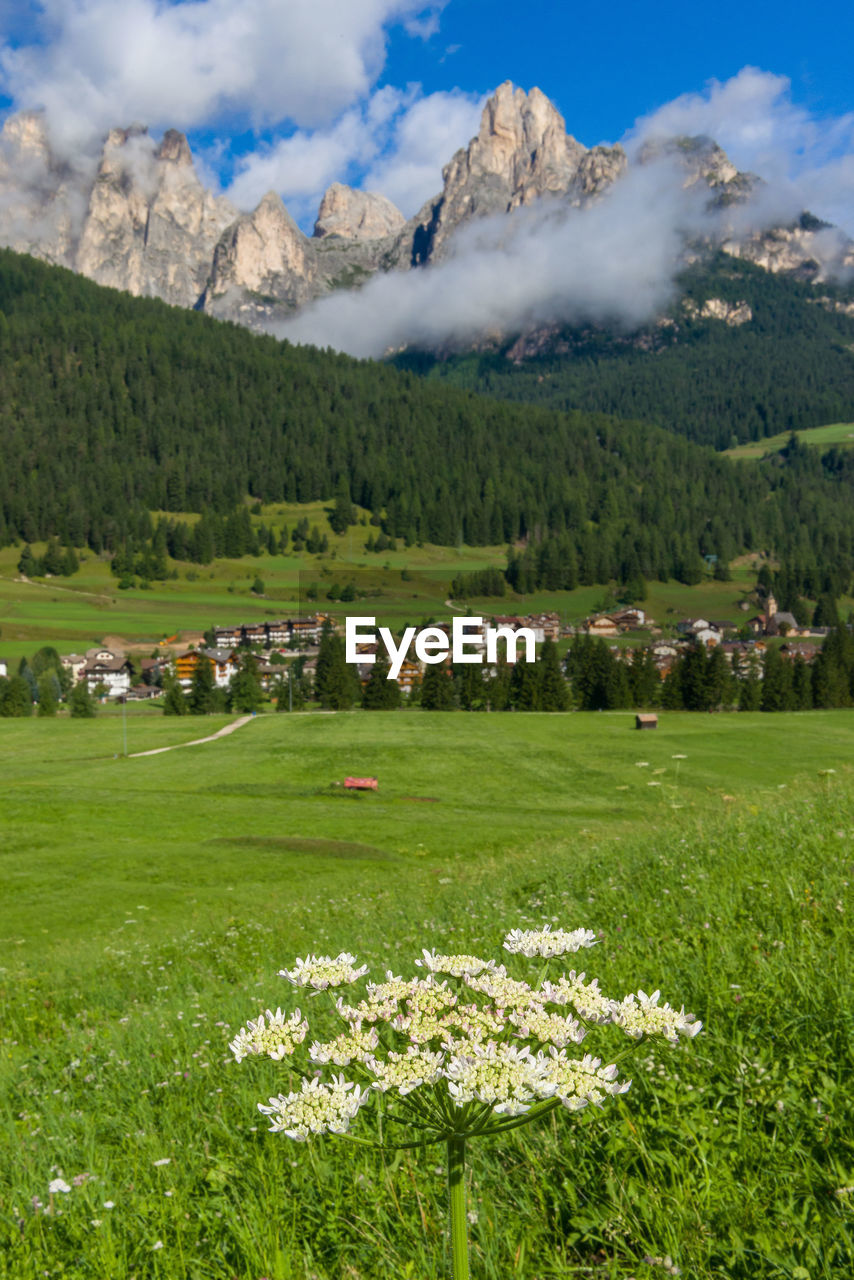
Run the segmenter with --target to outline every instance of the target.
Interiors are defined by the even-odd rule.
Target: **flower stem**
[[[451,1242],[452,1272],[453,1280],[469,1280],[468,1240],[465,1186],[465,1137],[461,1135],[448,1137],[447,1144]]]

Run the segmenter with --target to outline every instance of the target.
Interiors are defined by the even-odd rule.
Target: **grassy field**
[[[257,621],[315,608],[328,608],[338,617],[348,612],[375,616],[380,624],[396,628],[452,613],[445,603],[453,577],[463,571],[506,564],[506,547],[410,547],[376,554],[365,551],[365,539],[376,530],[360,523],[339,537],[330,532],[324,505],[266,507],[257,519],[279,528],[284,521],[291,530],[303,514],[329,536],[329,552],[321,556],[248,556],[207,566],[174,564],[175,578],[121,591],[106,560],[83,550],[81,570],[71,578],[22,581],[16,571],[21,548],[0,548],[0,657],[11,667],[47,643],[66,653],[105,643],[147,654],[172,638],[173,648],[198,639],[208,626]],[[722,583],[708,578],[692,588],[676,582],[650,582],[644,607],[657,622],[666,626],[684,617],[702,616],[737,622],[749,616],[738,607],[745,601],[754,612],[757,604],[750,600],[761,559],[745,556],[732,569],[732,581]],[[614,607],[605,585],[580,587],[570,592],[547,592],[467,601],[464,605],[476,614],[557,611],[566,623],[576,623],[592,613]],[[327,600],[326,595],[333,583],[341,587],[354,582],[360,597],[348,607]],[[257,577],[265,584],[263,597],[251,590]],[[839,603],[844,613],[854,603],[847,598]],[[34,544],[36,555],[44,552],[42,544]],[[308,596],[311,587],[316,588],[316,601]]]
[[[229,1065],[227,1039],[261,1008],[288,1000],[275,970],[307,951],[354,949],[373,971],[408,972],[422,945],[498,955],[504,929],[554,919],[603,931],[587,966],[607,990],[654,989],[703,1017],[705,1032],[687,1048],[639,1057],[632,1090],[600,1115],[564,1116],[475,1152],[471,1172],[473,1276],[662,1278],[671,1264],[697,1280],[820,1280],[853,1272],[854,1147],[850,885],[854,869],[854,712],[767,716],[663,715],[658,732],[638,735],[629,714],[474,716],[403,713],[260,717],[219,742],[139,759],[117,758],[119,721],[0,721],[3,792],[2,1132],[0,1276],[185,1280],[436,1280],[446,1274],[442,1149],[387,1158],[330,1138],[306,1147],[266,1133],[254,1103],[289,1085],[281,1069],[266,1061]],[[129,751],[180,743],[222,726],[223,719],[176,721],[141,714],[129,719]],[[346,795],[337,784],[351,770],[379,776],[378,794]],[[322,1001],[308,1003],[313,1035],[329,1026]],[[56,1176],[73,1189],[48,1196]]]
[[[831,446],[850,447],[854,444],[854,423],[837,423],[818,427],[800,430],[795,433],[801,442],[812,447],[827,448]],[[777,435],[746,443],[725,451],[727,456],[737,459],[757,459],[784,448],[791,436],[791,432],[784,432]]]

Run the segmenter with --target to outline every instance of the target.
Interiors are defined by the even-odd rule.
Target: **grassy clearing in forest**
[[[665,715],[657,733],[636,734],[627,714],[478,716],[373,714],[262,717],[217,743],[139,760],[113,759],[117,722],[0,722],[4,790],[2,1111],[0,1276],[309,1280],[437,1280],[446,1274],[443,1148],[386,1158],[330,1137],[307,1147],[267,1133],[254,1103],[290,1086],[283,1069],[264,1059],[232,1065],[226,1041],[265,1006],[301,1002],[274,973],[299,953],[353,949],[372,969],[409,973],[422,945],[498,956],[504,930],[550,920],[602,930],[603,942],[583,959],[608,992],[657,988],[704,1019],[705,1032],[688,1047],[640,1054],[631,1091],[596,1114],[562,1115],[471,1153],[472,1274],[486,1278],[664,1277],[664,1258],[698,1280],[830,1280],[853,1270],[854,1145],[851,884],[854,873],[854,715],[848,711],[760,717]],[[138,719],[130,749],[183,741],[223,722]],[[377,795],[348,796],[332,785],[351,770],[379,775]],[[333,1025],[324,997],[301,1004],[321,1039]],[[57,1176],[73,1190],[48,1196]]]

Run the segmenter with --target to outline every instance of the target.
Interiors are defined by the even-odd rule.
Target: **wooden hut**
[[[637,713],[635,719],[635,727],[640,730],[651,729],[656,729],[658,726],[658,718],[656,714],[652,713]]]

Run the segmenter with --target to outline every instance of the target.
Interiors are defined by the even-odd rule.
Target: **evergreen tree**
[[[97,711],[96,705],[90,693],[86,680],[81,680],[72,688],[69,699],[70,714],[72,718],[95,718]]]
[[[368,680],[362,695],[362,706],[369,710],[387,710],[397,708],[400,704],[400,690],[396,681],[387,678],[390,668],[384,654],[378,652]]]
[[[762,683],[755,654],[748,659],[747,669],[740,680],[738,690],[738,710],[746,712],[757,711],[761,708],[762,694]]]
[[[854,638],[847,629],[837,628],[829,633],[812,667],[812,685],[813,705],[817,708],[841,707],[850,705],[854,698]]]
[[[356,523],[356,516],[351,499],[350,489],[346,476],[342,476],[338,484],[333,508],[329,516],[329,524],[335,534],[342,534],[350,526]]]
[[[486,699],[486,690],[483,673],[483,666],[479,663],[463,663],[455,665],[452,669],[456,700],[463,710],[469,711],[482,709]]]
[[[541,687],[536,665],[523,660],[519,658],[513,665],[510,681],[509,700],[514,711],[534,711],[540,709]]]
[[[547,638],[542,646],[537,665],[539,681],[539,701],[540,709],[546,711],[566,711],[569,706],[569,693],[561,668],[557,647],[551,639]]]
[[[216,709],[216,688],[213,665],[205,654],[201,652],[193,674],[187,702],[189,712],[194,715],[208,715]]]
[[[812,682],[810,668],[799,654],[794,660],[792,670],[792,692],[793,706],[798,710],[810,710],[813,705]]]
[[[633,661],[628,671],[632,702],[634,707],[650,707],[659,704],[661,693],[661,681],[651,648],[635,650]]]
[[[345,710],[351,707],[361,690],[355,669],[347,665],[343,638],[337,635],[327,619],[322,631],[315,674],[315,696],[324,708],[335,710]]]
[[[189,710],[186,697],[180,684],[172,672],[167,672],[163,678],[164,699],[163,708],[163,713],[168,716],[185,715]]]
[[[57,677],[52,672],[45,672],[38,680],[38,691],[37,714],[40,717],[56,716],[58,707],[59,685]]]
[[[836,601],[833,595],[829,593],[823,593],[818,599],[812,621],[812,625],[818,627],[835,627],[839,625],[839,619]]]
[[[19,574],[29,578],[41,575],[41,564],[36,559],[31,548],[27,543],[24,547],[17,566]]]
[[[246,714],[255,712],[261,707],[263,700],[263,693],[258,675],[257,662],[253,654],[249,653],[242,658],[238,672],[232,677],[229,687],[229,701],[231,709]]]
[[[792,674],[790,668],[781,655],[777,647],[770,647],[766,652],[763,668],[763,683],[761,705],[761,711],[772,712],[789,710],[792,706]]]
[[[455,709],[455,698],[453,682],[450,671],[446,662],[426,664],[421,686],[421,697],[420,704],[423,711],[447,711]]]
[[[706,679],[707,702],[706,709],[713,710],[729,706],[732,700],[734,691],[734,684],[729,663],[721,646],[715,645],[707,652]]]
[[[27,717],[32,714],[33,701],[29,683],[23,676],[17,675],[7,679],[0,681],[0,717],[9,718],[18,718]]]

